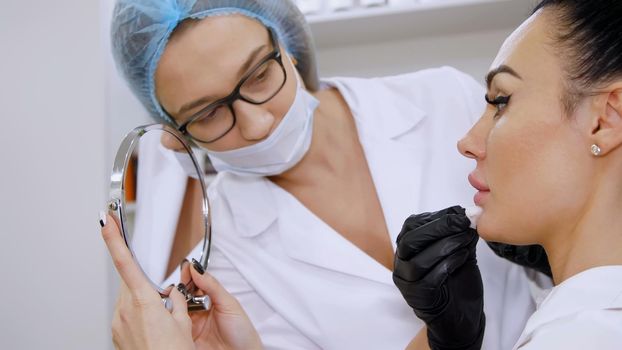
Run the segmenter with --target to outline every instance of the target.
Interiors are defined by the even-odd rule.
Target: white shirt
[[[514,349],[527,350],[556,349],[573,350],[595,349],[602,350],[622,350],[622,266],[603,266],[582,272],[570,278],[552,289],[548,295],[538,307],[537,311],[531,316],[521,336]]]
[[[264,178],[243,177],[221,172],[208,190],[213,218],[213,247],[208,270],[232,293],[237,297],[255,325],[267,349],[371,349],[404,349],[423,326],[394,285],[391,272],[340,235],[305,207],[291,194]],[[467,75],[447,67],[398,76],[372,79],[336,78],[324,82],[338,88],[351,109],[388,227],[393,245],[404,221],[410,214],[438,210],[454,205],[472,205],[473,190],[467,182],[467,175],[474,167],[474,163],[459,155],[455,144],[479,117],[484,107],[484,90]],[[511,349],[535,306],[530,295],[527,279],[523,269],[495,256],[481,240],[477,252],[484,285],[487,323],[483,349]]]

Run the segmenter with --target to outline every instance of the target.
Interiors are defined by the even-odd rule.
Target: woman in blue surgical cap
[[[266,349],[404,349],[424,324],[404,302],[392,279],[395,240],[408,214],[469,202],[473,194],[466,179],[471,165],[456,152],[456,142],[476,120],[484,108],[483,89],[468,76],[448,67],[390,77],[370,79],[337,78],[318,80],[312,41],[303,16],[290,1],[178,0],[120,0],[114,11],[112,39],[116,64],[133,91],[155,119],[172,125],[206,151],[219,174],[208,190],[212,210],[214,238],[209,271],[243,307]],[[507,349],[513,344],[534,308],[524,269],[498,257],[481,241],[476,249],[483,282],[486,334],[480,321],[472,324],[486,349]],[[145,301],[137,275],[127,272],[127,263],[120,270],[127,286],[121,296],[117,310],[114,330],[117,344],[127,344],[128,320],[146,320],[133,306]]]

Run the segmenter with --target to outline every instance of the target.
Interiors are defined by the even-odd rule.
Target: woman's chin
[[[520,237],[515,237],[510,233],[501,225],[494,222],[490,216],[486,216],[484,212],[480,217],[478,221],[477,227],[477,231],[480,237],[486,241],[490,242],[494,242],[512,244],[517,244],[516,242],[520,240]]]
[[[514,245],[526,245],[535,244],[532,242],[528,242],[528,238],[523,235],[511,233],[498,228],[489,227],[485,225],[478,225],[477,230],[479,235],[481,239],[490,242],[502,243]]]
[[[493,234],[489,234],[489,232],[485,230],[482,230],[478,228],[478,233],[481,239],[482,239],[489,242],[502,242],[503,239],[504,238],[499,235]]]

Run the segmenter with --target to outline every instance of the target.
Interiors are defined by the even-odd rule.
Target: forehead
[[[249,45],[263,43],[267,35],[267,29],[258,21],[239,14],[209,17],[199,20],[194,20],[182,23],[175,31],[171,37],[165,51],[184,48],[190,50],[220,51],[227,52],[245,48]]]
[[[259,22],[242,15],[229,15],[223,16],[208,17],[200,20],[193,20],[182,23],[171,37],[161,57],[155,72],[155,85],[156,95],[161,104],[171,113],[175,113],[185,103],[210,95],[220,95],[228,93],[233,87],[239,78],[237,74],[254,51],[260,48],[265,51],[270,49],[270,38],[268,30]],[[220,84],[214,84],[215,80]]]
[[[513,69],[527,81],[557,81],[561,78],[562,72],[561,63],[555,50],[552,33],[554,28],[554,24],[551,18],[546,12],[539,11],[524,22],[506,39],[492,64],[491,69],[504,65],[510,66]]]

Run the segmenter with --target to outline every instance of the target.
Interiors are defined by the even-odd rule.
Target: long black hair
[[[554,44],[565,65],[564,70],[567,76],[568,88],[565,104],[568,112],[574,110],[578,98],[622,77],[622,0],[543,0],[536,6],[534,13],[544,8],[556,24],[552,31]]]

